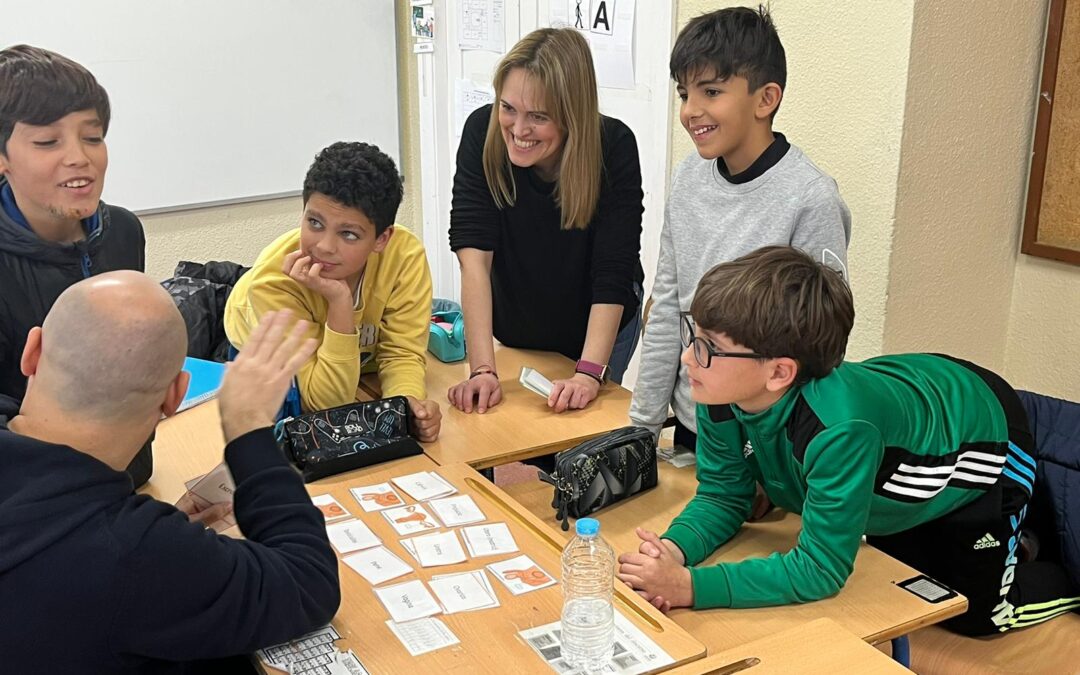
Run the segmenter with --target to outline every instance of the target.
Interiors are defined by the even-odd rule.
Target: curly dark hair
[[[316,157],[306,175],[303,186],[303,201],[305,205],[312,194],[319,193],[347,207],[359,209],[373,222],[377,236],[394,224],[397,211],[403,196],[403,182],[392,159],[381,151],[377,146],[360,142],[336,142],[322,150]]]
[[[62,55],[40,48],[23,44],[9,47],[0,51],[0,153],[7,154],[6,145],[17,123],[39,126],[51,124],[71,113],[91,109],[95,110],[102,124],[103,135],[108,131],[111,111],[107,93],[86,68]]]

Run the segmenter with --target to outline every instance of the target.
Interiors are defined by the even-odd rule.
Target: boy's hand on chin
[[[322,276],[323,269],[321,263],[314,262],[311,256],[297,250],[287,255],[284,260],[282,271],[295,281],[324,297],[328,302],[347,302],[352,305],[352,292],[347,282],[343,279],[330,279]]]

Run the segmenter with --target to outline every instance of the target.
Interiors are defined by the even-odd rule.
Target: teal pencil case
[[[453,305],[457,304],[442,299],[435,302],[436,310],[432,314],[429,329],[428,351],[432,353],[438,360],[449,363],[463,360],[466,354],[463,315],[459,308],[451,309],[441,309],[438,305],[442,303]]]

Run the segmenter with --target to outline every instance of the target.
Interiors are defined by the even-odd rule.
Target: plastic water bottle
[[[600,523],[591,517],[576,520],[576,535],[566,546],[562,555],[562,586],[564,601],[561,619],[561,656],[572,667],[587,670],[598,670],[610,661],[613,653],[614,631],[613,591],[615,558],[613,550],[599,535]]]

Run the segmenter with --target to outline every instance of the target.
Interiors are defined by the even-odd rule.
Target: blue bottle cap
[[[581,518],[576,521],[576,533],[580,536],[594,536],[598,534],[600,528],[600,524],[598,520],[591,518]]]

